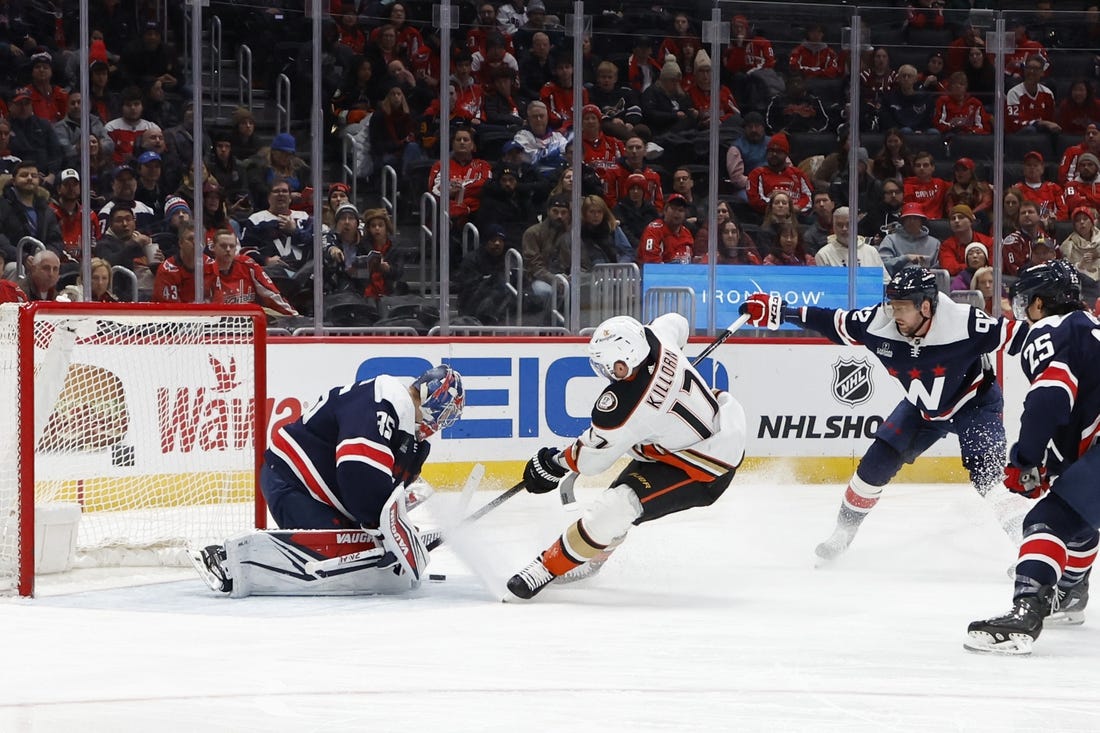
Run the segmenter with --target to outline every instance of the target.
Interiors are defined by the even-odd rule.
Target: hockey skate
[[[1004,615],[990,619],[972,622],[968,628],[968,640],[964,642],[964,649],[977,652],[990,652],[1013,655],[1026,655],[1031,653],[1032,645],[1042,631],[1044,618],[1051,612],[1051,606],[1054,594],[1052,587],[1048,586],[1041,589],[1037,595],[1021,596],[1015,600],[1013,609]]]
[[[1088,590],[1089,582],[1087,574],[1078,584],[1067,589],[1060,587],[1056,589],[1051,610],[1044,623],[1056,625],[1079,625],[1084,623],[1085,618],[1084,613],[1088,600]]]
[[[597,575],[615,550],[625,539],[625,534],[614,540],[603,550],[590,560],[557,577],[553,582],[557,584],[566,584],[590,578]]]
[[[818,558],[819,564],[831,561],[846,550],[855,536],[858,525],[838,525],[832,535],[816,547],[815,552]]]
[[[232,592],[233,582],[224,565],[227,557],[224,545],[208,545],[200,551],[193,551],[188,553],[192,563],[198,573],[211,589],[218,592],[227,593]]]
[[[544,565],[541,556],[510,578],[507,583],[507,590],[518,599],[527,600],[532,598],[557,577]]]

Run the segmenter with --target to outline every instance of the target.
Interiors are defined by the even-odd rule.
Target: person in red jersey
[[[162,263],[155,276],[152,297],[153,302],[178,303],[195,303],[194,244],[194,225],[189,221],[184,221],[177,226],[179,247],[178,253],[168,258]],[[208,299],[218,275],[215,271],[214,260],[203,253],[204,301]]]
[[[1044,168],[1044,159],[1040,152],[1030,151],[1024,155],[1024,179],[1013,187],[1023,195],[1024,199],[1032,201],[1038,205],[1040,217],[1045,227],[1051,227],[1054,220],[1066,220],[1067,213],[1063,189],[1058,183],[1043,180]]]
[[[239,241],[232,229],[222,229],[215,234],[213,250],[215,267],[209,288],[210,302],[227,304],[256,303],[281,315],[298,316],[298,311],[285,300],[272,280],[253,259],[239,254]]]
[[[790,147],[785,133],[776,133],[769,141],[766,153],[766,165],[753,169],[748,176],[748,202],[753,209],[763,215],[774,190],[781,189],[791,194],[794,207],[799,212],[807,211],[812,205],[812,187],[808,179],[802,171],[788,162]]]
[[[1040,83],[1045,68],[1042,57],[1032,54],[1025,63],[1023,81],[1010,89],[1006,94],[1005,121],[1005,133],[1013,133],[1026,130],[1056,134],[1061,132],[1061,127],[1055,121],[1055,98],[1051,89]]]
[[[675,193],[670,195],[666,201],[663,218],[651,222],[643,231],[640,239],[637,259],[638,263],[673,263],[686,264],[691,262],[694,245],[694,236],[684,223],[687,210],[687,203],[683,196]]]
[[[931,122],[943,134],[961,133],[986,135],[992,133],[992,121],[981,102],[975,97],[968,94],[968,82],[965,72],[955,72],[948,78],[947,91],[936,100]]]
[[[913,161],[913,166],[915,175],[904,179],[903,183],[905,203],[914,203],[919,206],[923,215],[929,219],[940,219],[944,217],[946,195],[951,186],[948,182],[933,175],[935,169],[933,156],[925,150],[916,154]]]

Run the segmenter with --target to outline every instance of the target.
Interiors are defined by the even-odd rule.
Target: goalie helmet
[[[1065,260],[1052,260],[1037,264],[1020,271],[1018,280],[1012,285],[1010,291],[1013,313],[1017,320],[1028,320],[1027,313],[1028,308],[1036,296],[1043,298],[1044,315],[1055,311],[1057,306],[1072,305],[1071,311],[1080,305],[1080,277],[1074,266]]]
[[[597,327],[588,345],[590,363],[595,373],[612,380],[617,380],[614,371],[615,362],[623,361],[631,372],[646,360],[650,353],[650,347],[642,324],[630,316],[616,316],[605,321]]]
[[[896,274],[885,287],[885,296],[887,301],[896,300],[908,300],[919,310],[923,302],[929,302],[933,314],[935,313],[938,296],[938,290],[935,274],[929,269],[915,266],[911,266],[903,269]]]
[[[417,393],[422,417],[419,432],[422,439],[454,424],[461,415],[464,405],[464,390],[461,376],[457,371],[446,365],[440,365],[425,372],[413,382],[412,387]]]

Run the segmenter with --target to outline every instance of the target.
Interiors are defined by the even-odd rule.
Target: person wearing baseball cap
[[[940,267],[947,270],[950,275],[955,276],[965,269],[967,265],[965,255],[966,248],[970,245],[976,243],[981,244],[986,247],[987,253],[992,252],[993,243],[989,236],[977,231],[973,227],[976,220],[976,215],[970,206],[965,204],[956,204],[949,211],[948,221],[952,232],[951,236],[944,240],[940,247]]]
[[[1038,206],[1041,221],[1045,229],[1051,229],[1055,220],[1064,220],[1068,218],[1063,188],[1056,183],[1044,180],[1044,156],[1039,152],[1031,149],[1023,157],[1024,179],[1013,186],[1022,194],[1024,199],[1035,202]]]
[[[522,235],[522,253],[524,265],[525,292],[530,293],[531,307],[535,310],[546,310],[555,291],[555,275],[567,273],[570,267],[571,237],[571,210],[569,198],[561,194],[552,194],[548,200],[545,215],[541,221],[527,228]]]
[[[939,268],[939,257],[940,241],[930,235],[926,223],[928,218],[921,205],[915,202],[909,202],[903,205],[901,212],[901,228],[885,236],[879,247],[879,253],[885,267],[890,275],[895,275],[906,267],[913,265],[929,268]]]
[[[791,195],[792,205],[797,212],[807,212],[812,206],[812,186],[806,175],[797,167],[789,163],[790,146],[786,134],[779,132],[772,136],[767,144],[766,155],[766,165],[752,170],[748,176],[747,198],[751,207],[763,216],[773,191],[779,189],[785,190]]]
[[[57,218],[60,227],[65,257],[61,258],[65,261],[79,262],[82,254],[81,245],[82,222],[81,209],[81,183],[78,171],[68,168],[60,172],[55,199],[50,202],[50,207]],[[99,233],[99,218],[95,211],[90,211],[91,232]]]
[[[504,257],[508,245],[505,228],[498,223],[486,223],[483,229],[480,246],[464,258],[455,276],[455,283],[458,296],[458,307],[460,315],[474,317],[484,325],[498,325],[507,324],[508,315],[515,311],[516,301],[506,288],[506,273]]]
[[[685,223],[688,211],[689,203],[685,197],[678,193],[673,193],[666,198],[662,218],[655,220],[645,227],[639,240],[637,260],[638,264],[649,263],[669,263],[686,264],[691,262],[694,249],[694,235]]]
[[[31,80],[28,89],[31,98],[32,108],[35,115],[52,125],[64,119],[68,111],[68,95],[61,87],[54,85],[52,81],[53,71],[53,60],[51,54],[44,50],[40,50],[31,56]]]
[[[62,168],[63,153],[50,123],[35,115],[32,106],[32,93],[28,87],[18,87],[11,93],[7,120],[11,128],[11,134],[8,140],[9,154],[22,161],[34,161],[43,177],[42,184],[48,187],[53,185],[56,173]]]

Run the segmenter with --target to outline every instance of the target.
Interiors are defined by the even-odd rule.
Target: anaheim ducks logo
[[[605,412],[610,412],[614,411],[618,404],[617,396],[613,392],[607,391],[601,395],[596,404],[596,409]]]

